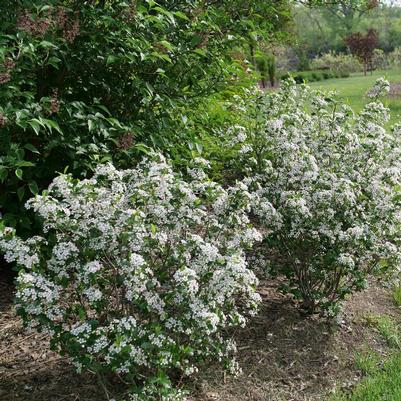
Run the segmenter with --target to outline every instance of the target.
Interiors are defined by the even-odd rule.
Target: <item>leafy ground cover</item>
[[[375,283],[366,291],[355,295],[346,302],[343,314],[338,324],[328,325],[326,321],[315,318],[306,319],[299,314],[291,298],[279,294],[277,281],[263,283],[260,289],[263,299],[262,311],[247,328],[238,330],[232,334],[238,342],[238,359],[244,372],[238,377],[227,376],[218,366],[211,366],[195,381],[188,384],[192,390],[191,401],[282,401],[287,400],[308,401],[329,400],[336,388],[348,392],[364,375],[355,363],[357,353],[362,354],[368,344],[379,357],[389,354],[392,348],[368,316],[386,315],[396,323],[400,323],[399,307],[395,304],[391,293]],[[13,289],[8,278],[2,276],[0,284],[0,378],[0,401],[28,401],[32,400],[51,401],[91,401],[103,399],[104,395],[95,378],[89,373],[78,375],[66,359],[48,351],[48,340],[46,335],[28,333],[23,330],[19,318],[15,317],[14,308],[11,301]],[[392,371],[399,358],[390,361],[388,371]],[[398,398],[387,398],[394,401]]]
[[[330,90],[338,91],[341,97],[356,111],[360,111],[367,102],[365,95],[366,91],[372,86],[377,78],[383,76],[393,85],[401,82],[401,70],[388,70],[384,71],[374,71],[372,75],[364,76],[362,72],[353,74],[348,78],[338,78],[317,82],[312,82],[308,85],[315,89]],[[391,116],[390,125],[394,123],[398,120],[401,113],[401,93],[398,94],[400,95],[389,97],[382,102],[391,109]]]

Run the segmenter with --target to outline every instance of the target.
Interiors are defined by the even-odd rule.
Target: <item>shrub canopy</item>
[[[43,218],[43,234],[24,241],[13,235],[13,230],[5,229],[0,238],[0,246],[9,262],[16,262],[21,269],[17,283],[17,310],[28,327],[49,333],[53,348],[69,355],[79,369],[91,369],[101,374],[114,371],[132,385],[131,392],[141,394],[141,400],[152,400],[158,395],[168,397],[176,392],[171,381],[179,375],[191,375],[206,360],[217,359],[235,371],[236,364],[229,358],[236,347],[222,332],[228,328],[245,325],[247,313],[254,312],[260,298],[256,292],[257,278],[247,267],[244,250],[262,237],[250,226],[248,214],[252,198],[243,185],[226,189],[207,179],[201,168],[195,166],[190,172],[196,179],[187,183],[176,175],[161,155],[155,155],[155,161],[145,161],[133,170],[118,171],[110,165],[98,166],[92,179],[80,181],[64,175],[55,179],[46,193],[31,200],[28,205]]]
[[[369,272],[398,269],[400,258],[400,243],[399,220],[401,180],[401,150],[399,142],[399,125],[390,132],[383,127],[389,117],[388,111],[377,98],[388,93],[390,83],[380,78],[366,96],[371,100],[359,114],[354,114],[351,109],[336,98],[335,94],[315,92],[288,79],[278,92],[254,96],[256,106],[248,127],[238,128],[229,141],[238,149],[239,162],[235,166],[247,176],[245,182],[252,187],[259,198],[254,210],[265,233],[265,244],[255,253],[255,260],[270,272],[284,274],[288,277],[287,290],[304,301],[304,306],[309,312],[321,307],[335,313],[337,301],[343,299],[345,295],[363,287]]]
[[[231,57],[232,50],[260,32],[261,28],[268,35],[279,34],[288,17],[287,0],[277,2],[225,0],[219,2],[203,0],[156,1],[150,0],[128,1],[17,0],[0,2],[0,206],[7,223],[29,230],[31,222],[21,206],[31,194],[47,186],[57,173],[68,167],[71,172],[83,176],[94,170],[96,164],[111,160],[119,166],[127,166],[145,150],[144,144],[181,154],[194,142],[194,133],[180,129],[188,119],[187,115],[211,94],[233,85],[238,77],[245,74],[242,65]]]

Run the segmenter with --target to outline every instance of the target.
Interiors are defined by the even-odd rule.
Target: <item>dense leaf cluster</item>
[[[127,165],[145,149],[144,144],[168,150],[178,144],[187,149],[189,142],[194,143],[193,133],[177,129],[187,121],[187,113],[194,110],[211,94],[233,85],[246,68],[232,58],[232,50],[262,30],[270,36],[282,28],[282,22],[288,19],[286,0],[270,4],[260,1],[243,2],[236,0],[213,1],[199,0],[162,1],[99,1],[39,0],[27,1],[3,1],[0,6],[0,156],[1,210],[8,224],[29,229],[31,222],[20,207],[30,194],[47,185],[58,171],[62,171],[68,166],[73,173],[84,175],[93,170],[97,163],[112,160],[120,166]]]

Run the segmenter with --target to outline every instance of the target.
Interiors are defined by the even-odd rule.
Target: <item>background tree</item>
[[[293,6],[294,21],[293,28],[294,35],[297,39],[296,43],[292,43],[291,46],[299,54],[305,55],[310,58],[329,52],[348,52],[343,38],[349,35],[344,30],[336,17],[325,7],[306,7],[302,5]],[[401,7],[387,3],[381,3],[376,7],[369,10],[362,14],[360,18],[356,18],[353,23],[352,32],[364,32],[373,26],[380,34],[378,46],[386,53],[393,51],[401,42]]]
[[[373,67],[372,62],[373,64],[374,51],[377,46],[378,42],[378,35],[375,29],[369,29],[365,35],[359,32],[354,33],[347,37],[345,41],[349,47],[353,55],[355,55],[363,65],[364,69],[364,74],[365,76],[369,67],[372,73]]]
[[[378,6],[379,2],[376,0],[340,0],[326,6],[324,15],[329,23],[330,24],[334,24],[337,31],[341,31],[344,36],[350,35],[363,16],[368,12]],[[334,18],[330,18],[331,15]]]

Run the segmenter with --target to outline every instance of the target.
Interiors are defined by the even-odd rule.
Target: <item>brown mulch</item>
[[[355,366],[355,356],[357,352],[363,352],[370,348],[384,355],[388,349],[387,344],[374,328],[368,326],[366,317],[374,315],[389,315],[401,322],[400,309],[394,305],[390,292],[375,282],[367,290],[355,295],[345,303],[343,312],[338,322],[330,323],[317,317],[306,318],[300,315],[289,298],[282,295],[276,289],[276,283],[266,283],[261,290],[264,302],[258,317],[246,328],[237,334],[239,351],[238,358],[244,373],[237,378],[227,377],[217,369],[210,369],[197,384],[198,393],[192,401],[317,401],[328,400],[335,388],[351,389],[361,377]]]
[[[306,318],[300,315],[290,298],[281,295],[277,289],[277,283],[272,282],[261,286],[260,291],[264,302],[259,314],[246,328],[234,333],[238,343],[238,357],[243,373],[238,377],[227,376],[218,366],[208,366],[190,386],[192,390],[191,401],[314,401],[327,400],[331,391],[337,386],[350,387],[360,378],[354,364],[355,353],[370,347],[381,353],[386,353],[386,344],[377,332],[366,324],[366,317],[370,314],[386,314],[400,320],[400,311],[393,303],[389,292],[376,283],[371,284],[370,288],[354,296],[346,302],[341,320],[337,325],[316,317]],[[105,397],[94,376],[90,374],[78,375],[67,360],[50,351],[46,335],[26,332],[15,314],[12,302],[13,293],[12,278],[0,276],[0,401],[102,401]]]

